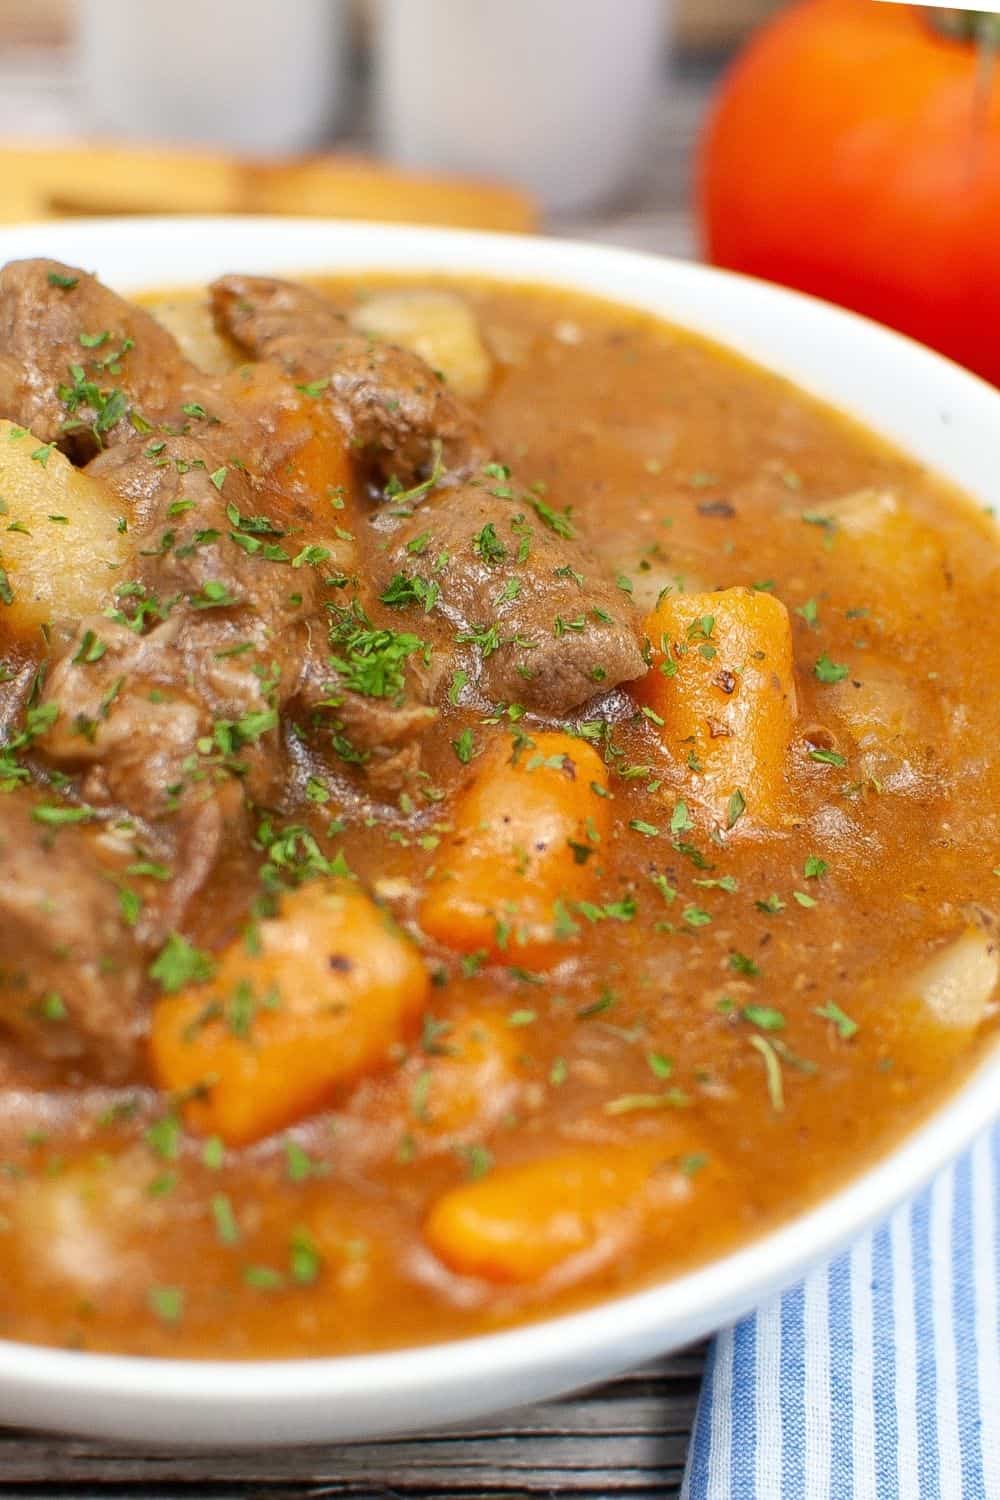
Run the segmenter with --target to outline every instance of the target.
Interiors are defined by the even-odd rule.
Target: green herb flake
[[[73,806],[44,803],[32,808],[32,820],[48,826],[58,826],[90,821],[94,815],[93,810],[85,806]]]
[[[840,753],[830,749],[810,748],[807,753],[809,758],[816,762],[841,768],[847,765],[846,757]]]
[[[815,1007],[813,1013],[817,1016],[832,1023],[835,1027],[838,1036],[843,1040],[849,1040],[859,1031],[859,1025],[850,1017],[833,1001],[829,1000],[819,1007]]]
[[[744,795],[740,789],[735,789],[728,800],[726,824],[727,829],[732,829],[743,815],[746,809],[746,803]]]
[[[667,1079],[672,1075],[674,1065],[672,1059],[657,1051],[652,1051],[646,1054],[646,1062],[654,1076],[660,1079]]]
[[[289,1244],[289,1270],[293,1281],[300,1286],[313,1285],[318,1279],[323,1266],[322,1258],[312,1238],[304,1228],[298,1228],[292,1234]]]
[[[681,799],[676,802],[671,816],[670,825],[671,832],[675,834],[688,830],[691,826],[689,811],[685,801]]]
[[[147,1296],[148,1305],[156,1317],[162,1322],[169,1325],[176,1325],[183,1316],[185,1297],[183,1289],[175,1286],[154,1286],[149,1289]]]
[[[203,1164],[208,1170],[217,1171],[222,1168],[225,1156],[224,1144],[219,1136],[212,1136],[207,1139],[202,1147],[201,1158]]]
[[[285,1284],[284,1276],[273,1268],[265,1265],[251,1265],[244,1268],[243,1276],[244,1283],[251,1289],[266,1291],[274,1291],[282,1289]]]
[[[211,1203],[211,1210],[217,1237],[222,1244],[229,1246],[237,1244],[242,1236],[229,1196],[220,1193],[212,1196]]]
[[[686,1108],[690,1102],[688,1097],[681,1089],[670,1089],[660,1093],[634,1093],[622,1095],[606,1102],[603,1107],[605,1114],[615,1117],[635,1113],[671,1108]]]
[[[767,1088],[772,1108],[776,1114],[784,1111],[784,1091],[780,1059],[773,1046],[765,1037],[754,1035],[749,1038],[750,1044],[763,1058]]]
[[[785,1018],[782,1012],[772,1007],[752,1004],[743,1007],[740,1013],[743,1019],[763,1031],[774,1032],[784,1030],[786,1023]]]
[[[465,1161],[466,1173],[470,1180],[477,1181],[486,1176],[493,1166],[494,1159],[492,1154],[484,1145],[478,1144],[459,1147],[459,1153]]]
[[[166,1115],[148,1125],[143,1138],[153,1152],[163,1160],[174,1160],[179,1156],[182,1137],[182,1126],[175,1115]]]
[[[149,968],[150,977],[157,981],[166,993],[175,993],[191,983],[201,983],[212,979],[216,966],[210,955],[195,947],[179,934],[173,932]]]
[[[834,684],[842,681],[849,676],[850,669],[847,665],[834,662],[824,653],[817,660],[814,666],[814,674],[819,681],[825,684]]]
[[[457,758],[462,765],[468,765],[478,752],[476,747],[473,733],[470,727],[465,727],[456,738],[451,741],[451,746]]]
[[[785,909],[786,904],[776,892],[772,892],[769,896],[761,900],[755,902],[756,909],[768,915],[777,915]]]

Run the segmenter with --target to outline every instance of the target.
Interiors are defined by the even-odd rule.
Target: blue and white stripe
[[[910,1204],[808,1279],[716,1339],[710,1354],[688,1462],[682,1500],[1000,1500],[1000,1125]]]

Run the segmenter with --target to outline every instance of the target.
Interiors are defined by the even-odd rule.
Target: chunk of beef
[[[198,394],[206,378],[182,356],[174,339],[148,313],[128,303],[83,271],[46,258],[8,262],[0,271],[0,414],[25,426],[44,442],[54,442],[76,462],[84,462],[100,449],[135,433],[133,422],[183,421],[183,406]]]
[[[270,278],[232,275],[219,279],[211,289],[217,325],[255,358],[274,361],[299,382],[315,383],[317,396],[329,404],[352,445],[383,482],[393,478],[408,488],[434,468],[435,443],[440,442],[444,472],[457,476],[469,473],[489,456],[477,420],[416,354],[359,334],[330,300],[311,288]]]
[[[438,714],[429,702],[430,683],[418,657],[412,656],[399,664],[398,681],[378,685],[378,691],[363,692],[346,687],[329,643],[316,638],[306,667],[299,698],[304,727],[321,752],[360,767],[371,790],[389,796],[410,785],[420,768],[421,739]]]
[[[493,490],[480,483],[439,489],[392,536],[378,563],[383,591],[390,595],[408,592],[405,580],[419,579],[423,598],[435,590],[437,608],[453,626],[456,643],[476,647],[481,691],[493,701],[514,702],[554,718],[566,715],[596,695],[645,672],[638,619],[628,597],[611,581],[565,517],[530,495],[519,497],[506,483]]]
[[[140,1001],[146,955],[133,930],[122,919],[118,890],[125,859],[100,832],[77,825],[49,827],[32,816],[39,804],[26,794],[0,796],[0,928],[4,934],[0,961],[0,1022],[33,1056],[72,1064],[107,1082],[120,1081],[135,1072],[143,1019]]]
[[[119,593],[116,619],[86,618],[47,679],[43,702],[58,706],[59,717],[39,743],[50,760],[86,769],[85,795],[147,817],[164,818],[207,778],[220,783],[229,772],[244,777],[254,797],[268,798],[281,786],[282,770],[278,724],[281,709],[297,691],[320,608],[320,581],[314,565],[296,566],[281,520],[255,514],[256,497],[245,471],[216,467],[216,454],[193,438],[163,440],[135,439],[99,456],[90,469],[130,501],[137,553],[136,576]]]
[[[89,467],[129,501],[138,552],[136,578],[119,598],[120,618],[83,620],[46,682],[43,702],[59,706],[59,717],[39,742],[44,753],[59,765],[85,771],[84,794],[91,800],[120,805],[147,819],[172,816],[206,780],[218,786],[231,771],[258,802],[280,799],[285,770],[279,724],[285,709],[303,713],[326,745],[348,751],[382,790],[413,770],[420,736],[433,716],[413,678],[401,698],[372,704],[363,695],[342,689],[331,665],[324,600],[339,598],[357,559],[351,534],[303,519],[298,494],[257,488],[248,469],[215,465],[219,453],[190,436],[160,440],[136,439],[100,455]]]
[[[355,445],[366,452],[383,478],[393,472],[406,485],[431,471],[433,440],[442,442],[442,483],[417,499],[417,518],[393,534],[388,550],[373,552],[380,592],[398,571],[438,590],[438,607],[471,645],[478,642],[482,689],[489,697],[520,703],[557,716],[572,710],[599,692],[641,675],[644,669],[637,618],[631,604],[603,573],[596,559],[571,535],[572,527],[530,494],[512,506],[472,478],[489,456],[475,417],[438,384],[417,355],[359,337],[333,304],[313,289],[266,278],[231,276],[217,281],[211,290],[219,325],[253,354],[279,362],[299,380],[316,380]],[[494,546],[479,541],[489,525],[498,536]]]
[[[304,516],[301,484],[285,462],[275,483],[260,484],[252,469],[235,468],[219,482],[206,449],[190,438],[174,438],[151,457],[149,445],[134,443],[101,456],[89,467],[127,493],[151,542],[139,572],[144,584],[167,600],[181,595],[188,603],[179,637],[187,680],[216,716],[240,720],[265,711],[264,687],[278,710],[302,711],[322,747],[363,768],[368,783],[386,793],[403,785],[419,765],[419,740],[436,713],[427,703],[425,682],[418,670],[407,670],[400,693],[378,698],[344,687],[330,661],[326,608],[354,590],[340,585],[356,582],[359,562],[354,534],[335,524],[344,512],[327,509],[328,521]],[[206,611],[199,608],[207,589],[222,588],[235,604]]]
[[[151,821],[175,813],[193,787],[191,762],[197,763],[197,742],[213,734],[210,709],[188,683],[180,617],[170,619],[144,635],[136,634],[125,624],[96,616],[83,620],[65,652],[47,676],[41,706],[57,713],[53,723],[36,740],[37,747],[50,762],[83,775],[81,793],[90,804],[120,806]]]
[[[355,566],[354,544],[337,536],[332,519],[325,528],[273,489],[262,494],[247,469],[223,462],[220,449],[199,437],[174,436],[152,442],[138,437],[97,457],[87,471],[111,486],[128,503],[137,556],[136,582],[167,609],[179,601],[201,617],[218,616],[251,631],[254,639],[295,662],[302,648],[299,636],[320,607],[321,578],[345,579]],[[282,674],[294,686],[294,671]]]

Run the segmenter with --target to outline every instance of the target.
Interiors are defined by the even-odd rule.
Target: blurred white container
[[[635,168],[664,61],[669,7],[661,0],[380,0],[376,8],[376,122],[381,150],[402,165],[490,175],[528,187],[549,210],[577,209],[612,197]]]
[[[317,144],[334,125],[343,105],[348,14],[346,0],[294,0],[280,5],[274,0],[78,0],[78,48],[81,106],[86,130],[149,140],[196,142],[263,154],[290,151]]]

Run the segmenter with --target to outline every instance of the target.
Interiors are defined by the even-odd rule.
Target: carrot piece
[[[557,903],[584,899],[595,885],[594,869],[610,827],[607,769],[592,747],[567,733],[534,733],[531,746],[512,753],[506,745],[498,745],[479,760],[472,778],[459,795],[453,813],[454,833],[440,851],[437,874],[424,897],[419,918],[426,932],[447,946],[466,952],[483,951],[493,957],[517,963],[542,963],[560,956]]]
[[[671,595],[663,599],[645,623],[654,648],[652,667],[637,689],[639,698],[663,720],[661,733],[673,751],[691,767],[692,792],[724,826],[733,825],[745,809],[752,820],[772,824],[779,818],[784,793],[786,759],[792,735],[796,706],[790,620],[784,604],[766,592],[733,587],[721,592]]]
[[[327,525],[336,522],[336,513],[331,511],[330,497],[338,492],[350,493],[354,465],[349,446],[327,403],[318,399],[326,385],[321,380],[311,396],[307,386],[295,391],[273,366],[244,364],[224,377],[222,388],[226,402],[250,421],[266,427],[269,448],[258,457],[254,470],[267,485],[308,499],[314,511],[313,519]]]
[[[562,1263],[585,1253],[599,1258],[628,1242],[641,1226],[643,1216],[662,1195],[651,1191],[653,1176],[663,1167],[663,1193],[679,1202],[690,1196],[693,1182],[671,1162],[676,1142],[660,1140],[627,1146],[593,1146],[568,1149],[528,1163],[497,1169],[478,1181],[465,1183],[444,1194],[432,1207],[425,1223],[425,1238],[436,1255],[456,1272],[499,1282],[521,1283],[539,1280]]]
[[[261,922],[253,952],[240,939],[223,952],[213,981],[161,999],[155,1007],[151,1036],[152,1071],[160,1088],[192,1095],[186,1107],[187,1122],[196,1131],[219,1134],[228,1144],[241,1145],[261,1138],[322,1107],[337,1087],[384,1063],[392,1046],[405,1037],[422,1008],[430,982],[419,954],[360,889],[347,882],[317,881],[283,897],[277,917]]]

